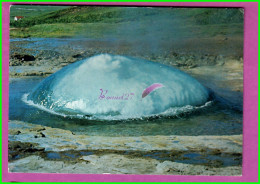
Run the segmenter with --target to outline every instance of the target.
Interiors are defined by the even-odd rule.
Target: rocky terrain
[[[124,137],[107,137],[97,136],[77,135],[70,131],[38,125],[34,125],[19,121],[9,121],[9,171],[12,172],[65,173],[96,173],[131,174],[160,174],[189,175],[241,175],[242,149],[242,135],[226,136],[158,136]],[[185,160],[195,162],[192,164],[186,164]]]
[[[102,173],[125,174],[162,174],[185,175],[241,175],[242,165],[242,135],[224,136],[174,136],[111,137],[76,135],[72,131],[30,124],[13,120],[9,122],[9,172],[76,173]],[[129,44],[123,43],[119,46],[115,46],[113,42],[95,41],[82,42],[74,41],[69,44],[62,45],[54,49],[37,48],[38,41],[20,40],[10,42],[10,67],[9,71],[10,79],[20,77],[25,77],[40,76],[45,77],[57,71],[67,65],[91,56],[102,53],[107,53],[131,56],[150,60],[179,68],[197,78],[209,87],[214,83],[220,88],[228,88],[232,91],[243,92],[243,58],[237,54],[231,54],[221,55],[212,48],[206,49],[209,54],[201,53],[197,52],[197,47],[188,47],[180,51],[177,46],[172,51],[169,46],[165,51],[159,50],[155,52],[148,51],[142,52],[131,48]],[[35,44],[35,47],[24,47],[28,44]]]
[[[242,165],[242,135],[224,136],[174,136],[111,137],[76,135],[72,131],[29,124],[25,122],[13,121],[9,121],[9,171],[12,172],[83,173],[102,173],[125,174],[163,174],[186,175],[241,175]],[[198,52],[197,47],[187,47],[181,51],[176,47],[172,51],[169,46],[165,51],[159,50],[155,52],[148,51],[144,52],[135,49],[131,49],[130,45],[125,43],[115,46],[113,42],[97,41],[80,42],[74,41],[69,44],[62,45],[54,49],[47,49],[37,48],[38,41],[20,40],[10,42],[10,69],[9,71],[10,79],[20,77],[47,76],[57,71],[67,65],[91,56],[102,53],[107,53],[131,56],[150,60],[179,68],[197,78],[210,88],[213,81],[220,88],[228,88],[232,91],[243,92],[243,58],[238,54],[231,54],[221,55],[214,51],[214,47],[208,49],[208,54]],[[35,47],[25,48],[27,43],[31,44],[35,43]]]
[[[145,59],[177,67],[184,70],[201,66],[213,66],[218,65],[222,66],[230,61],[235,61],[241,64],[243,63],[243,55],[241,55],[243,40],[235,38],[232,38],[225,40],[225,36],[218,39],[193,39],[181,40],[175,43],[166,43],[168,42],[161,43],[163,47],[159,47],[154,50],[149,48],[149,43],[135,43],[119,41],[119,42],[108,41],[86,40],[68,39],[67,44],[61,45],[54,49],[52,47],[48,48],[51,44],[52,40],[49,40],[44,49],[38,48],[41,41],[42,40],[36,41],[28,39],[24,40],[12,41],[10,43],[10,57],[9,64],[11,68],[10,73],[10,77],[21,76],[37,76],[48,75],[69,64],[98,54],[105,53],[119,55],[123,55]],[[233,49],[228,47],[234,42]],[[25,46],[30,44],[30,48],[26,48]],[[135,49],[136,46],[141,48]],[[221,47],[221,53],[219,51]]]

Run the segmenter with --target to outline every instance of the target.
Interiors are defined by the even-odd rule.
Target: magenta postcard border
[[[133,2],[122,3],[116,2],[73,2],[39,2],[35,3],[23,2],[16,3],[8,2],[3,2],[2,5],[2,108],[2,177],[3,182],[19,181],[20,182],[257,182],[258,180],[258,3],[256,2],[169,2],[165,3],[161,2],[141,2],[143,3]],[[243,132],[243,157],[242,176],[191,176],[161,175],[134,175],[112,174],[48,174],[43,173],[39,174],[27,173],[8,173],[8,115],[9,73],[9,6],[15,4],[42,4],[91,5],[117,5],[140,6],[177,6],[200,7],[239,7],[244,8],[245,15],[244,34],[244,106],[243,123],[244,121]]]

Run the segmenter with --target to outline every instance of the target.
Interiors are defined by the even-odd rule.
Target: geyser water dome
[[[209,98],[209,91],[196,80],[190,76],[172,67],[149,61],[126,57],[106,54],[94,56],[67,66],[44,80],[25,98],[26,102],[30,104],[51,112],[65,116],[80,117],[91,119],[106,119],[111,120],[118,119],[139,118],[165,114],[171,115],[192,109],[205,105]]]

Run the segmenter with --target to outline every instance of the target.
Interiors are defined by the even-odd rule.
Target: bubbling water
[[[110,120],[131,119],[147,117],[158,115],[172,115],[202,107],[209,102],[210,91],[202,85],[195,79],[183,72],[172,67],[149,61],[129,57],[105,54],[94,56],[67,66],[43,80],[31,93],[24,96],[24,101],[30,104],[52,113],[59,114],[64,116],[79,117],[90,119],[103,119]],[[142,94],[146,88],[154,83],[158,83],[164,86],[153,91],[142,99]]]

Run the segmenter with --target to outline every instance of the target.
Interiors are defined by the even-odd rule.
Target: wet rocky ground
[[[224,136],[151,136],[129,137],[110,137],[98,136],[78,135],[70,131],[38,125],[31,124],[19,121],[9,121],[9,153],[8,155],[10,172],[28,172],[69,173],[102,173],[125,174],[151,174],[202,175],[241,175],[242,155],[242,135]]]
[[[108,40],[87,40],[75,38],[65,39],[15,39],[10,42],[9,69],[9,75],[11,78],[31,76],[47,76],[57,71],[65,66],[75,62],[98,54],[105,53],[120,55],[124,55],[158,62],[178,68],[198,78],[211,78],[207,81],[217,80],[219,87],[224,87],[229,86],[232,91],[243,92],[243,39],[234,37],[223,37],[196,39],[187,39],[174,42],[162,42],[155,48],[151,49],[148,43],[142,43]]]
[[[129,137],[113,137],[78,135],[68,130],[30,124],[25,122],[9,120],[9,172],[86,173],[140,174],[163,174],[186,175],[242,175],[242,135],[209,136],[151,136]],[[81,40],[73,40],[67,43],[49,48],[38,44],[39,41],[27,39],[10,41],[9,75],[11,80],[18,77],[47,76],[67,65],[91,56],[102,53],[106,53],[131,56],[151,60],[176,67],[192,75],[210,87],[213,80],[220,87],[224,87],[241,94],[241,99],[236,99],[242,101],[243,87],[243,56],[242,39],[222,37],[219,38],[196,40],[187,40],[173,44],[164,43],[163,49],[157,48],[150,50],[147,44],[106,41],[89,40],[85,42]],[[46,45],[52,45],[51,41]],[[221,90],[216,92],[221,94]]]
[[[202,39],[192,39],[178,40],[171,42],[164,42],[160,43],[155,47],[149,45],[152,43],[133,42],[125,41],[103,40],[65,39],[50,39],[46,38],[45,40],[29,39],[17,39],[10,42],[10,54],[9,58],[10,72],[10,77],[29,76],[45,76],[55,72],[61,68],[67,65],[75,62],[98,54],[105,53],[135,57],[149,60],[173,66],[184,70],[202,66],[220,66],[224,65],[230,61],[236,61],[239,63],[243,63],[243,47],[241,47],[244,41],[239,38],[233,38],[222,37],[212,39],[208,38]]]

